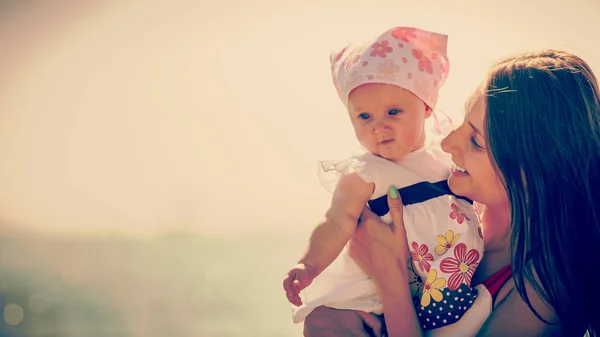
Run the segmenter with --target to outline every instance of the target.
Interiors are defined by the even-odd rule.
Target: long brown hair
[[[564,51],[547,50],[540,52],[520,55],[502,60],[493,67],[487,82],[487,100],[485,126],[492,159],[503,181],[511,206],[511,231],[512,265],[517,291],[538,318],[550,324],[532,306],[524,284],[529,283],[540,297],[554,309],[566,334],[582,336],[587,328],[592,337],[600,330],[600,257],[600,96],[597,80],[587,63],[580,58]]]

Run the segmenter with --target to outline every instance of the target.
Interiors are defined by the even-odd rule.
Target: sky
[[[329,54],[351,41],[362,41],[394,26],[413,26],[449,34],[450,75],[441,92],[438,108],[459,119],[466,98],[483,78],[494,60],[508,55],[547,48],[565,49],[582,57],[600,75],[600,2],[593,0],[476,1],[392,1],[316,0],[296,1],[94,0],[7,0],[0,3],[0,205],[0,225],[42,233],[131,233],[141,236],[171,230],[190,230],[206,235],[233,235],[253,233],[291,233],[309,230],[328,208],[330,195],[321,187],[316,173],[318,160],[348,157],[357,146],[351,124],[330,80]]]

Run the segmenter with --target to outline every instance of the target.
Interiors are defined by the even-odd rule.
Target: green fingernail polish
[[[399,196],[398,191],[396,187],[392,185],[389,189],[389,193],[392,199],[397,199]]]

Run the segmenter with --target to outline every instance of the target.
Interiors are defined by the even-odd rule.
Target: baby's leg
[[[304,321],[304,337],[311,337],[317,336],[328,337],[382,337],[386,336],[386,332],[385,323],[382,315],[379,315],[356,310],[335,309],[323,306],[320,306],[311,312]]]

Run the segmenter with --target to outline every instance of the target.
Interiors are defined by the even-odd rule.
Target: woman
[[[542,335],[583,336],[587,329],[592,337],[600,328],[600,291],[596,284],[599,274],[595,253],[600,244],[600,105],[598,83],[589,66],[577,56],[561,51],[549,50],[505,59],[494,66],[484,84],[467,100],[465,121],[443,141],[442,148],[451,155],[455,165],[447,182],[454,193],[471,199],[479,205],[485,241],[485,254],[473,277],[473,284],[492,284],[496,287],[493,311],[479,332],[483,336],[537,336]],[[350,254],[366,273],[374,279],[383,302],[387,328],[389,336],[417,336],[422,335],[410,297],[408,283],[407,266],[410,256],[402,221],[402,203],[392,187],[388,200],[394,221],[394,230],[387,226],[368,210],[363,213],[361,225],[350,244]],[[407,313],[414,318],[407,323],[394,317],[406,317]]]

